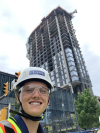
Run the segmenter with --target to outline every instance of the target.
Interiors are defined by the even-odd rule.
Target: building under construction
[[[77,94],[77,92],[84,92],[84,89],[90,88],[91,93],[93,96],[92,86],[90,78],[87,70],[83,56],[79,46],[79,44],[75,35],[75,31],[73,27],[72,21],[73,15],[76,11],[69,13],[65,10],[60,7],[57,7],[57,8],[50,12],[50,14],[42,19],[41,22],[31,34],[26,45],[27,49],[27,57],[30,61],[30,66],[34,66],[41,67],[45,69],[49,72],[51,79],[54,85],[67,88],[70,83],[72,90],[73,93]]]
[[[65,89],[58,87],[54,86],[54,91],[51,93],[50,98],[50,105],[47,107],[45,116],[44,120],[40,122],[45,132],[46,133],[64,133],[75,132],[79,131],[79,127],[78,124],[77,119],[75,119],[76,116],[75,111],[73,99],[74,93],[72,96],[71,89]]]

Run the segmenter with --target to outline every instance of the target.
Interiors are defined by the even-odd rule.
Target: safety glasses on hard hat
[[[45,95],[49,95],[50,93],[50,89],[42,86],[36,87],[32,85],[26,85],[28,86],[24,86],[19,89],[19,91],[20,91],[24,94],[33,94],[37,89],[39,93],[40,94]]]

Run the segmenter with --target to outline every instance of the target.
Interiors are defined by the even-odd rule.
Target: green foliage
[[[77,115],[80,128],[88,128],[90,129],[95,127],[99,127],[99,120],[100,110],[100,106],[97,102],[97,98],[95,96],[91,96],[90,90],[89,89],[85,89],[84,92],[85,93],[80,94],[79,92],[78,95],[77,100],[75,100],[75,104]]]
[[[15,103],[11,105],[15,106],[15,111],[19,112],[20,104],[18,104],[16,98],[13,98],[14,102]],[[16,115],[12,113],[11,114],[12,117]]]

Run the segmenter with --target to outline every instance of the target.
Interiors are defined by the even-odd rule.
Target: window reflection
[[[76,71],[71,71],[70,73],[72,77],[74,75],[78,76],[77,72]]]
[[[67,53],[66,55],[67,57],[72,56],[72,57],[74,56],[70,53]]]
[[[52,75],[51,80],[54,80],[54,76],[53,77]]]
[[[70,71],[75,70],[76,70],[75,66],[70,66],[69,69]]]
[[[75,63],[71,61],[69,62],[68,63],[69,66],[74,65],[75,67]]]
[[[75,76],[71,77],[72,81],[79,81],[79,78]]]
[[[71,57],[68,57],[67,60],[70,61],[70,60],[74,61],[75,60]]]
[[[68,48],[66,49],[65,50],[66,54],[67,52],[71,52],[72,54],[72,50]]]

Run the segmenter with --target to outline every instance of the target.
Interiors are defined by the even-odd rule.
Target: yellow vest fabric
[[[6,128],[3,126],[7,126],[7,122],[9,122],[8,125],[10,122],[12,129],[13,129],[15,133],[22,133],[21,129],[19,127],[16,123],[16,121],[13,117],[8,119],[7,119],[6,123],[5,121],[1,121],[0,124],[0,133],[6,133],[4,128]],[[9,133],[8,131],[7,133]],[[2,123],[3,123],[3,124],[2,125]]]

